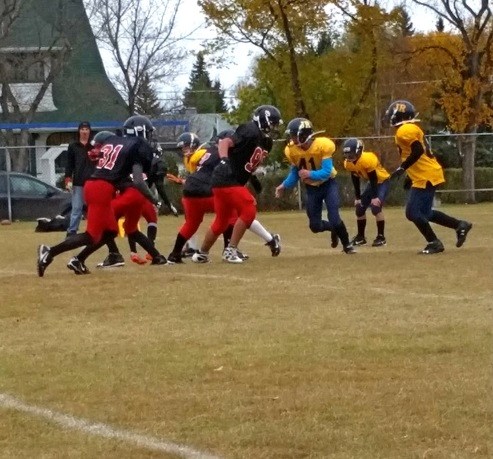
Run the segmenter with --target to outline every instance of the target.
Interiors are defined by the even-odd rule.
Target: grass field
[[[228,458],[492,458],[492,314],[493,204],[442,207],[445,211],[475,223],[463,248],[455,248],[455,233],[445,228],[436,229],[446,247],[445,253],[428,257],[415,254],[426,244],[400,208],[386,209],[388,246],[381,248],[363,247],[352,257],[328,246],[328,234],[311,235],[303,212],[261,214],[263,225],[282,235],[283,252],[275,259],[257,237],[248,233],[241,247],[252,258],[241,266],[221,263],[219,245],[213,249],[213,262],[207,265],[143,266],[131,265],[77,277],[64,266],[71,254],[60,255],[41,278],[36,277],[35,254],[38,243],[54,244],[63,238],[63,233],[34,233],[34,223],[19,223],[0,227],[0,458],[138,458],[214,456]],[[157,245],[167,256],[181,220],[161,216]],[[342,216],[354,234],[355,223],[351,210],[344,209]],[[103,251],[87,261],[90,268],[107,255]],[[372,241],[376,228],[371,218],[366,237]],[[118,241],[124,255],[128,253],[125,240]]]

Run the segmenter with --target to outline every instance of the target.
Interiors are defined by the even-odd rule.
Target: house
[[[82,0],[59,1],[47,0],[22,0],[20,10],[10,29],[0,20],[0,131],[18,133],[22,130],[29,132],[25,143],[16,143],[23,148],[28,147],[29,161],[27,171],[52,183],[63,168],[63,155],[59,156],[64,149],[58,146],[75,141],[78,123],[84,120],[89,121],[94,130],[119,129],[129,115],[127,104],[109,80]],[[160,135],[158,139],[171,148],[177,136],[185,130],[197,131],[206,142],[213,133],[230,127],[219,115],[187,115],[153,121]],[[47,86],[36,113],[27,121],[14,114],[11,106],[4,112],[2,102],[3,91],[8,90],[14,95],[21,112],[25,113],[38,95],[43,85]],[[6,154],[0,147],[0,169],[6,168]],[[50,71],[63,62],[61,70],[55,74],[53,81],[49,80]]]

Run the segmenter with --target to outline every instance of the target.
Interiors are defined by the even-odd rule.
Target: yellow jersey
[[[316,137],[307,150],[305,150],[291,142],[285,147],[284,153],[288,161],[291,165],[295,166],[299,169],[306,169],[310,171],[321,169],[321,164],[323,159],[331,159],[335,150],[335,144],[331,139],[324,137]],[[307,185],[318,186],[326,181],[314,180],[308,178],[308,179],[303,180]],[[338,174],[333,167],[329,178],[333,178]]]
[[[377,176],[377,183],[380,184],[386,180],[391,176],[387,171],[381,164],[378,157],[375,153],[363,151],[359,158],[354,162],[344,160],[344,168],[352,173],[366,180],[369,180],[368,173],[375,171]]]
[[[188,156],[184,156],[183,162],[185,167],[186,171],[190,173],[194,173],[197,169],[203,157],[207,152],[206,148],[200,148]]]
[[[411,154],[411,145],[416,141],[420,142],[424,150],[424,152],[417,161],[406,170],[407,175],[411,179],[413,188],[426,188],[427,182],[430,182],[434,187],[445,182],[443,170],[431,151],[425,139],[422,129],[414,123],[405,123],[398,128],[395,135],[395,142],[399,148],[402,162]]]

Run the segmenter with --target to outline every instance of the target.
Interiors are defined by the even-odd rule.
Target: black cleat
[[[50,253],[50,247],[45,245],[38,246],[38,250],[37,269],[39,277],[43,277],[46,269],[53,260],[53,258]]]
[[[151,264],[152,265],[165,265],[167,264],[167,260],[165,256],[161,255],[158,255],[152,259]]]
[[[357,253],[353,245],[351,244],[350,244],[343,247],[343,252],[345,252],[347,254],[355,254]]]
[[[427,246],[421,251],[417,253],[422,254],[426,254],[424,255],[435,254],[440,253],[444,251],[444,247],[441,241],[437,239],[427,244]]]
[[[279,255],[281,251],[281,245],[280,243],[281,239],[279,234],[272,234],[272,240],[266,243],[265,245],[269,246],[272,256],[275,257]]]
[[[372,247],[379,247],[384,246],[386,245],[386,241],[385,237],[381,235],[377,235],[372,244]]]
[[[98,268],[104,268],[121,267],[125,264],[123,256],[119,253],[109,253],[105,260],[97,265]]]
[[[167,258],[168,263],[173,264],[184,264],[181,254],[176,254],[172,252],[168,256],[168,260]]]
[[[456,247],[460,248],[464,243],[466,240],[468,232],[470,231],[472,227],[472,223],[470,223],[466,221],[460,221],[460,222],[456,230],[457,238]]]
[[[81,275],[90,274],[90,272],[83,262],[82,262],[76,257],[72,257],[69,261],[67,265],[67,268],[71,270],[77,275]]]
[[[365,237],[357,235],[357,236],[354,237],[350,244],[354,246],[362,246],[367,244],[367,241]]]

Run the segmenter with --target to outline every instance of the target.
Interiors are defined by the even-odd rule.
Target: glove
[[[101,156],[101,152],[100,148],[92,148],[92,149],[88,151],[88,155],[91,161],[94,162],[98,161],[99,160]]]
[[[71,191],[73,187],[73,185],[72,178],[68,177],[66,177],[64,183],[65,181],[65,188],[67,191]]]
[[[179,215],[178,211],[173,204],[170,204],[170,209],[172,213],[175,217],[178,217]]]
[[[405,169],[401,167],[399,167],[393,172],[392,173],[390,177],[392,179],[396,179],[398,178],[405,173]]]
[[[185,182],[185,179],[176,176],[170,173],[168,173],[167,172],[166,177],[168,180],[181,185]]]

